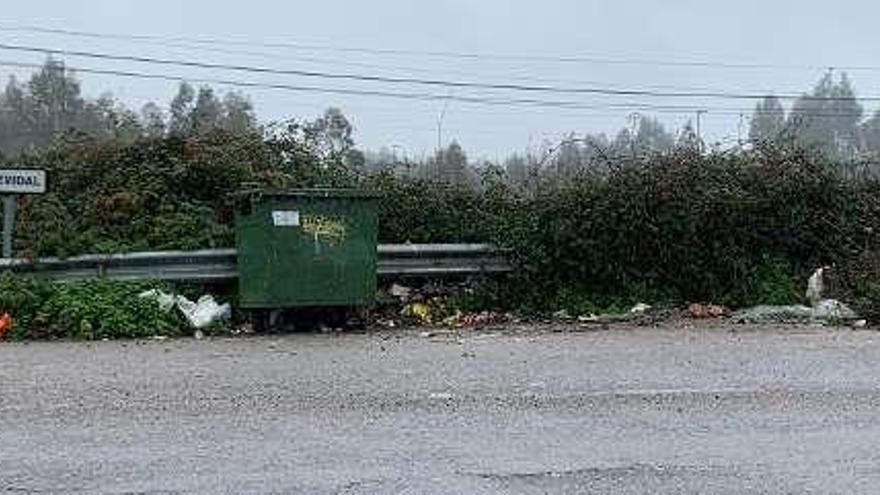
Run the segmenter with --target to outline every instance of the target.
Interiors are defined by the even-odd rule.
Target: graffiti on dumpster
[[[316,251],[320,251],[320,243],[325,242],[332,246],[342,242],[345,238],[347,231],[344,221],[340,219],[321,215],[305,215],[302,219],[302,227],[303,231],[313,236],[315,244]]]

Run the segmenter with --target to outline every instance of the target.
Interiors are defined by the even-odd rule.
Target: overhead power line
[[[527,98],[505,98],[389,91],[321,87],[313,86],[245,81],[221,78],[189,77],[178,75],[150,73],[107,69],[100,69],[77,66],[69,66],[71,70],[81,73],[167,81],[173,82],[188,81],[210,84],[216,84],[235,87],[279,90],[298,92],[308,92],[357,96],[371,96],[424,101],[453,101],[457,102],[500,106],[521,105],[576,110],[613,109],[684,113],[694,111],[696,107],[682,106],[671,106],[630,103],[589,104],[575,101],[550,100]],[[44,66],[39,64],[11,61],[0,61],[0,66],[38,69]]]
[[[173,82],[187,81],[206,84],[213,84],[241,88],[275,90],[303,93],[319,93],[352,96],[366,96],[430,102],[447,101],[471,104],[510,107],[536,107],[578,111],[615,110],[630,112],[651,112],[687,115],[700,111],[708,110],[708,115],[741,115],[744,110],[732,108],[717,108],[702,106],[688,106],[656,105],[641,103],[607,103],[593,104],[574,101],[551,100],[528,98],[507,98],[421,93],[335,88],[275,83],[268,83],[220,78],[188,77],[180,75],[117,70],[64,65],[75,72],[88,74]],[[809,113],[808,118],[840,118],[862,116],[851,112]],[[34,69],[43,68],[42,64],[4,60],[0,60],[0,66]]]
[[[502,61],[522,61],[552,63],[618,65],[638,65],[729,69],[768,70],[782,69],[787,70],[825,70],[832,66],[837,69],[852,71],[880,71],[880,66],[860,65],[807,65],[733,62],[720,62],[708,60],[674,60],[638,57],[606,57],[593,54],[568,56],[548,55],[499,54],[495,53],[372,48],[303,43],[297,42],[261,42],[214,38],[105,33],[35,26],[4,26],[1,30],[73,36],[97,39],[179,42],[208,45],[243,46],[277,49],[289,49],[362,54],[428,57],[450,59],[483,61],[487,60]]]
[[[460,68],[453,66],[438,67],[424,64],[421,58],[419,66],[368,62],[329,58],[325,55],[317,56],[292,55],[287,52],[261,47],[259,43],[241,42],[248,45],[242,48],[223,48],[224,40],[213,40],[194,38],[167,37],[147,35],[118,34],[27,26],[10,27],[0,24],[0,32],[24,32],[110,41],[124,41],[159,47],[185,49],[227,55],[264,58],[274,61],[285,60],[323,65],[351,67],[416,74],[435,74],[439,71],[445,75],[453,74],[471,77],[475,75],[474,67]],[[513,66],[514,69],[530,71],[530,75],[504,70],[490,75],[508,80],[547,84],[565,84],[607,86],[614,86],[614,83],[568,78],[537,77],[532,74],[533,70],[524,66]],[[684,91],[715,92],[720,90],[674,84],[647,84],[641,88]],[[773,91],[765,89],[744,90],[751,93],[767,94]],[[478,69],[491,69],[490,66],[483,65]],[[255,52],[253,45],[264,50]]]
[[[34,28],[34,32],[53,35],[76,36],[114,41],[122,40],[157,47],[182,49],[227,55],[251,57],[257,57],[274,61],[282,60],[334,66],[355,67],[362,69],[390,71],[411,74],[435,74],[439,71],[446,75],[453,74],[472,77],[476,74],[473,69],[458,68],[453,66],[434,67],[423,65],[418,66],[376,63],[329,58],[325,56],[312,56],[292,55],[275,51],[256,51],[249,49],[224,48],[220,46],[188,41],[170,40],[150,37],[146,39],[136,35],[112,35],[74,31],[38,28]],[[546,84],[569,84],[605,86],[613,83],[564,78],[537,77],[533,75],[524,75],[518,72],[505,71],[491,75],[509,80]],[[660,89],[686,91],[714,91],[703,87],[698,87],[669,84],[651,84],[642,87],[650,89]],[[10,32],[29,31],[29,28],[12,28],[0,26],[0,32],[6,31]],[[754,93],[766,93],[766,90],[749,90]],[[528,70],[528,68],[522,67],[519,69]]]
[[[273,68],[233,64],[225,64],[141,56],[112,54],[107,53],[15,44],[0,43],[0,50],[45,54],[50,55],[54,54],[93,59],[131,62],[158,65],[276,75],[390,84],[407,84],[459,89],[503,90],[510,91],[612,96],[673,98],[708,99],[761,100],[768,95],[730,92],[661,91],[637,89],[620,89],[616,88],[539,86],[503,83],[489,83],[405,77],[395,77],[360,74]],[[814,97],[806,95],[788,94],[776,94],[778,99],[799,99],[825,101],[851,101],[849,97]],[[864,101],[880,101],[880,97],[860,97]]]

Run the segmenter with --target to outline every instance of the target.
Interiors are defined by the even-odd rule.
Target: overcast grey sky
[[[871,1],[757,0],[726,1],[696,0],[633,1],[545,0],[538,2],[503,0],[436,0],[429,2],[398,0],[277,1],[125,0],[29,0],[3,3],[0,38],[5,43],[288,69],[528,85],[676,90],[705,89],[729,92],[800,92],[808,90],[828,67],[863,67],[849,72],[860,95],[880,97],[880,32],[876,28],[880,3]],[[438,88],[398,84],[324,80],[295,76],[242,73],[63,57],[71,66],[159,73],[192,79],[209,78],[372,91],[421,93],[483,98],[521,98],[574,101],[594,108],[565,108],[405,100],[374,96],[341,95],[262,89],[246,89],[263,120],[317,116],[326,106],[339,106],[355,122],[358,143],[366,148],[396,147],[418,157],[436,147],[438,116],[445,106],[442,141],[457,139],[473,157],[496,159],[572,132],[617,132],[637,104],[687,106],[661,113],[640,109],[640,113],[657,115],[669,128],[678,129],[701,107],[709,111],[703,118],[704,138],[731,143],[746,131],[753,102],[714,98],[680,99],[580,94],[572,95]],[[153,99],[165,106],[176,90],[175,82],[80,74],[86,93],[96,95],[106,90],[135,107]],[[16,30],[27,26],[130,35],[163,36],[163,42],[66,36]],[[350,47],[383,50],[474,53],[487,55],[467,58],[407,53],[372,53],[338,50]],[[0,50],[0,61],[42,62],[44,56]],[[753,68],[658,64],[690,61],[761,65]],[[217,39],[217,44],[195,45],[169,41],[174,37]],[[576,57],[593,61],[549,61],[536,57]],[[0,67],[0,74],[26,75],[26,71]],[[312,45],[282,48],[266,44]]]

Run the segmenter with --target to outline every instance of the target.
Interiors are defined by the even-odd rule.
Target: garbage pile
[[[665,312],[657,310],[650,305],[641,302],[632,306],[629,310],[622,312],[609,312],[596,314],[592,313],[574,316],[564,309],[554,312],[551,316],[554,322],[578,324],[582,326],[590,326],[596,324],[605,325],[605,324],[629,322],[642,325],[654,323]]]
[[[231,307],[229,303],[219,304],[212,295],[204,295],[194,302],[183,296],[169,294],[157,289],[142,292],[138,297],[155,301],[163,311],[168,312],[177,307],[192,327],[198,330],[208,327],[215,322],[231,319]]]
[[[455,298],[469,290],[465,285],[440,285],[432,282],[416,288],[394,283],[386,292],[384,301],[385,313],[375,320],[381,326],[392,328],[404,324],[432,325],[457,328],[489,326],[508,322],[512,320],[511,315],[492,311],[469,312],[456,307]]]
[[[824,299],[816,302],[814,306],[796,305],[761,305],[737,311],[732,315],[732,319],[739,323],[810,323],[851,324],[857,327],[862,327],[866,325],[866,321],[859,318],[857,314],[845,304],[835,299]]]
[[[714,319],[723,318],[729,314],[729,309],[721,305],[700,303],[691,303],[687,309],[687,316],[693,319]]]
[[[824,276],[829,267],[820,267],[808,279],[805,298],[810,302],[810,306],[802,305],[762,305],[737,311],[732,316],[733,320],[740,323],[806,323],[847,324],[857,327],[863,327],[868,323],[862,319],[849,306],[835,299],[824,298],[825,287]]]
[[[683,312],[678,311],[666,312],[655,309],[644,303],[635,304],[628,312],[584,315],[574,316],[563,310],[552,313],[552,321],[563,323],[579,323],[583,325],[599,323],[629,322],[637,324],[651,323],[665,318],[678,316],[693,320],[715,320],[728,319],[732,322],[758,324],[796,323],[817,323],[837,325],[849,325],[856,328],[865,327],[868,323],[846,304],[836,299],[825,297],[825,274],[829,267],[820,267],[808,278],[805,297],[811,305],[761,305],[740,310],[734,312],[722,305],[709,303],[690,303]]]
[[[628,323],[639,325],[652,324],[672,318],[682,318],[697,320],[727,320],[739,323],[763,324],[800,323],[846,324],[855,327],[863,327],[867,324],[856,312],[839,300],[824,297],[825,290],[824,277],[827,267],[816,269],[808,280],[805,298],[811,305],[761,305],[734,311],[722,305],[709,303],[691,303],[684,310],[656,308],[641,302],[622,312],[573,315],[563,309],[555,312],[545,321],[590,327],[597,324]],[[452,328],[481,328],[520,322],[512,314],[495,311],[469,311],[462,302],[472,289],[466,284],[443,285],[434,281],[416,287],[395,283],[380,292],[378,306],[367,319],[380,327],[391,328],[408,325],[423,325]],[[157,290],[143,292],[140,297],[153,300],[165,311],[179,310],[196,331],[197,338],[203,329],[216,322],[231,319],[230,304],[219,304],[211,294],[203,296],[194,302],[182,296],[170,294]],[[11,321],[0,320],[0,337],[11,325]]]

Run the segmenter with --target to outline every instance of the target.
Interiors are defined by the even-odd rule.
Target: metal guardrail
[[[86,255],[67,258],[40,258],[35,260],[0,258],[0,271],[10,270],[20,274],[65,281],[72,281],[93,278],[104,278],[116,280],[136,280],[155,279],[171,281],[197,281],[205,282],[237,279],[237,255],[235,249],[213,249],[193,251],[166,251],[103,255]],[[503,250],[484,244],[395,244],[378,246],[378,273],[379,277],[458,276],[508,272],[512,269],[504,256]]]

